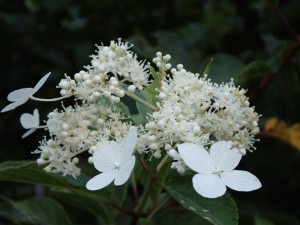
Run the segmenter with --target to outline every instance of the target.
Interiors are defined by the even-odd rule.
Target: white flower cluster
[[[135,148],[139,153],[151,153],[154,158],[169,157],[173,160],[171,167],[180,173],[184,172],[186,167],[192,159],[188,156],[182,157],[185,153],[178,153],[178,147],[183,146],[181,152],[185,151],[185,146],[191,147],[190,143],[201,146],[207,150],[216,143],[225,142],[243,155],[254,149],[255,136],[259,131],[257,120],[259,116],[249,104],[244,90],[235,86],[232,79],[229,83],[215,84],[209,79],[185,70],[181,64],[174,69],[169,62],[172,56],[158,52],[153,60],[159,71],[152,71],[153,83],[149,82],[150,69],[148,64],[142,61],[138,61],[136,55],[130,51],[131,45],[119,41],[111,41],[110,46],[98,46],[97,54],[92,56],[91,65],[87,66],[72,78],[67,76],[58,83],[62,97],[51,99],[38,98],[33,96],[45,82],[51,73],[44,76],[34,88],[25,88],[16,90],[8,95],[8,99],[11,103],[1,111],[9,111],[26,102],[30,99],[38,101],[57,101],[73,96],[76,102],[74,106],[62,107],[63,111],[55,110],[49,113],[46,125],[40,126],[39,113],[35,109],[33,115],[26,113],[21,116],[21,124],[28,130],[23,136],[27,136],[39,128],[44,128],[49,131],[50,138],[42,140],[38,149],[32,153],[41,154],[37,161],[39,165],[46,165],[45,171],[78,177],[80,172],[78,155],[86,151],[91,154],[87,162],[92,163],[101,174],[97,175],[88,185],[89,189],[94,190],[106,186],[113,181],[117,186],[127,181],[134,166],[135,161],[134,152]],[[147,119],[147,124],[132,128],[131,121],[135,118],[123,115],[121,99],[125,95],[142,104],[152,110]],[[148,102],[140,95],[152,93],[151,99],[157,99],[157,102]],[[225,192],[225,187],[222,183],[219,194]],[[202,170],[196,167],[195,171],[201,174]],[[195,165],[198,161],[189,164]],[[146,86],[146,92],[142,92]],[[210,171],[213,175],[215,170]]]
[[[130,51],[131,45],[124,43],[120,39],[116,42],[112,40],[109,46],[97,46],[98,50],[96,55],[92,55],[91,65],[85,67],[85,69],[74,75],[74,79],[68,76],[61,80],[57,87],[61,89],[60,93],[63,97],[74,96],[76,100],[81,100],[73,107],[69,106],[61,112],[55,110],[48,114],[48,118],[46,128],[49,132],[51,138],[47,141],[46,139],[41,142],[38,150],[33,152],[42,154],[38,160],[38,165],[48,164],[44,169],[48,172],[58,172],[76,177],[80,174],[80,169],[75,165],[80,161],[76,156],[81,153],[87,151],[93,155],[97,142],[112,140],[120,140],[127,134],[131,123],[122,121],[124,117],[115,106],[125,94],[127,92],[133,93],[136,89],[141,90],[148,85],[149,70],[148,65],[143,62],[137,60],[137,55]],[[90,157],[88,162],[92,163],[92,157]]]
[[[177,169],[178,173],[183,173],[185,169],[182,159],[176,150],[178,144],[185,143],[196,143],[204,145],[210,145],[221,140],[232,142],[233,146],[237,148],[242,155],[246,154],[246,150],[251,150],[256,148],[252,145],[256,140],[253,136],[259,132],[258,123],[259,115],[254,111],[254,107],[249,107],[249,102],[246,97],[244,90],[234,86],[233,81],[219,85],[212,82],[205,77],[200,77],[199,74],[194,74],[185,70],[182,65],[178,65],[176,69],[171,69],[171,75],[167,75],[162,81],[158,96],[159,102],[158,104],[159,110],[152,113],[147,124],[145,133],[141,135],[139,142],[140,148],[147,152],[152,151],[155,158],[160,158],[162,154],[160,150],[164,149],[174,161],[171,167]]]
[[[76,105],[74,108],[70,106],[66,108],[62,112],[54,111],[49,113],[46,128],[48,130],[51,137],[49,140],[44,140],[40,142],[39,149],[33,152],[42,154],[38,160],[38,165],[49,164],[44,168],[48,172],[61,172],[65,175],[71,175],[74,177],[80,176],[80,169],[75,165],[80,161],[76,156],[85,151],[89,151],[89,153],[93,155],[94,147],[99,141],[107,141],[112,139],[116,140],[120,140],[125,136],[129,129],[131,123],[126,123],[121,121],[125,117],[112,105],[107,105],[103,100],[97,104],[90,104]]]
[[[126,91],[134,92],[136,89],[141,90],[148,84],[149,70],[147,63],[137,60],[137,55],[129,50],[132,46],[127,43],[123,43],[120,38],[117,42],[111,41],[110,46],[97,46],[98,50],[96,55],[92,55],[91,65],[85,67],[86,71],[81,71],[74,75],[74,80],[68,76],[60,81],[58,87],[62,89],[60,92],[62,96],[73,94],[76,98],[86,101],[92,102],[104,96],[108,98],[111,102],[116,103],[120,101],[120,98],[124,96]],[[124,84],[129,86],[125,88]]]

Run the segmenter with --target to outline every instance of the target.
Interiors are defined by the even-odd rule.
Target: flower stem
[[[152,219],[155,214],[161,207],[162,206],[170,199],[170,196],[167,194],[166,194],[162,196],[159,200],[158,204],[156,205],[155,206],[152,210],[151,212],[146,218],[141,225],[147,225]]]
[[[28,97],[31,99],[37,101],[48,102],[57,101],[71,97],[71,95],[67,95],[65,96],[64,96],[56,98],[49,99],[39,98],[32,96]]]
[[[138,213],[141,213],[143,210],[148,199],[151,189],[151,178],[149,178],[149,180],[147,182],[144,192],[138,205],[137,204],[137,208],[136,212]]]
[[[125,89],[123,89],[126,95],[131,98],[140,103],[151,109],[153,111],[157,111],[158,109],[159,108],[152,105],[146,101],[132,93]]]
[[[138,200],[138,194],[136,180],[134,170],[131,176],[131,181],[133,193],[134,201],[137,202]]]
[[[158,165],[156,170],[157,170],[158,173],[162,167],[166,164],[167,161],[168,163],[169,157],[167,154],[165,156]]]

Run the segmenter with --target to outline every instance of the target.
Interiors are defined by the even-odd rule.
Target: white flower
[[[158,89],[156,106],[159,108],[147,116],[148,121],[145,125],[145,131],[140,133],[138,141],[138,149],[146,153],[150,152],[158,157],[165,154],[155,154],[157,151],[175,149],[177,145],[184,143],[200,143],[205,146],[223,140],[232,142],[232,146],[236,148],[244,155],[248,151],[252,151],[256,149],[254,143],[259,140],[254,137],[259,131],[258,123],[259,115],[255,112],[255,108],[251,107],[244,90],[234,84],[233,80],[220,84],[214,83],[205,76],[201,76],[190,72],[184,69],[180,63],[177,68],[173,68],[160,80],[160,88]],[[184,172],[184,165],[182,160],[174,159],[173,154],[169,156],[174,160],[170,167],[177,170],[180,174]]]
[[[22,125],[25,129],[30,129],[25,133],[23,134],[22,138],[24,138],[28,136],[34,132],[39,126],[39,113],[37,109],[36,108],[33,112],[33,115],[28,113],[21,114],[20,121]]]
[[[8,101],[13,102],[1,110],[1,112],[4,112],[12,110],[28,101],[30,97],[34,95],[42,86],[48,78],[50,74],[50,72],[47,74],[39,80],[39,81],[35,86],[34,88],[24,88],[16,90],[10,93],[7,97]]]
[[[248,192],[260,188],[261,184],[257,177],[247,171],[233,170],[240,161],[242,156],[236,148],[231,149],[231,142],[219,141],[212,145],[209,152],[206,151],[203,146],[190,143],[186,143],[178,145],[178,151],[186,165],[198,173],[192,178],[193,186],[197,193],[204,197],[211,198],[216,198],[222,196],[226,191],[226,186],[234,190]]]
[[[125,183],[129,178],[134,166],[135,162],[135,156],[132,155],[136,144],[137,138],[137,129],[133,126],[129,131],[127,135],[123,140],[121,144],[114,142],[102,142],[97,144],[96,147],[93,158],[94,165],[96,169],[103,173],[97,175],[87,182],[86,188],[90,190],[98,190],[103,188],[110,184],[113,180],[115,185],[121,185]]]

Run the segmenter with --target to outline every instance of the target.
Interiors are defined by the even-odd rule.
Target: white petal
[[[122,151],[121,154],[120,162],[122,165],[122,163],[127,161],[129,157],[133,154],[134,149],[136,145],[137,139],[137,131],[136,127],[131,127],[127,135],[123,140],[121,144]]]
[[[121,150],[120,145],[115,142],[102,142],[97,144],[93,158],[94,165],[97,170],[101,172],[104,172],[109,171],[115,168],[115,162],[119,163],[119,161]]]
[[[129,178],[134,167],[135,161],[135,156],[131,156],[128,161],[123,164],[119,169],[119,173],[114,182],[115,185],[121,185],[125,183]]]
[[[22,100],[20,101],[14,102],[8,105],[0,111],[2,112],[0,113],[6,112],[12,110],[21,105],[25,103],[28,99],[24,99],[26,100]]]
[[[36,122],[34,116],[28,113],[25,113],[21,115],[20,119],[21,125],[24,127],[22,128],[29,129],[35,127],[36,127]]]
[[[38,91],[46,81],[50,75],[52,73],[51,72],[47,73],[44,77],[42,77],[39,81],[35,86],[33,89],[33,91],[32,95]]]
[[[21,88],[23,89],[19,89],[14,91],[10,93],[9,94],[7,97],[8,100],[12,102],[23,100],[28,100],[28,99],[33,93],[33,88]]]
[[[228,142],[224,141],[220,141],[213,144],[210,149],[210,156],[216,168],[218,168],[223,171],[228,171],[232,170],[237,166],[240,161],[242,157],[242,155],[235,149],[231,149],[231,144]]]
[[[237,170],[232,170],[234,171],[230,171],[221,173],[221,179],[225,185],[234,190],[238,191],[242,191],[246,192],[251,191],[258,189],[262,186],[261,183],[256,176],[255,176],[249,172],[245,171]]]
[[[119,172],[115,169],[113,170],[99,174],[94,177],[87,182],[86,187],[89,190],[98,190],[103,188],[109,185],[115,178]]]
[[[199,173],[205,174],[209,174],[213,173],[215,169],[214,168],[208,153],[201,145],[198,145],[190,143],[185,143],[178,145],[178,150],[180,155],[187,166],[193,170]]]
[[[39,113],[38,109],[34,109],[33,114],[34,119],[35,123],[35,127],[38,127],[40,125],[39,121],[40,123]]]
[[[226,187],[222,182],[218,175],[212,174],[207,175],[205,174],[197,174],[193,177],[192,182],[193,180],[193,186],[197,193],[204,197],[209,198],[216,198],[221,196],[225,194],[226,190]]]
[[[22,138],[24,138],[28,136],[33,133],[36,129],[37,128],[31,128],[31,129],[27,131],[27,132],[22,135]]]

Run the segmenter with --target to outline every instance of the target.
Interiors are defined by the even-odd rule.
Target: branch
[[[269,84],[280,74],[287,65],[296,52],[299,50],[300,46],[300,35],[298,35],[297,37],[296,35],[296,40],[290,45],[282,56],[279,63],[281,65],[280,66],[277,72],[274,72],[266,75],[254,89],[250,92],[249,96],[249,100],[251,103],[255,102]]]
[[[297,34],[290,24],[286,18],[281,12],[276,4],[272,4],[271,2],[265,0],[263,1],[268,7],[275,15],[287,30],[291,36],[294,41],[297,41]]]

